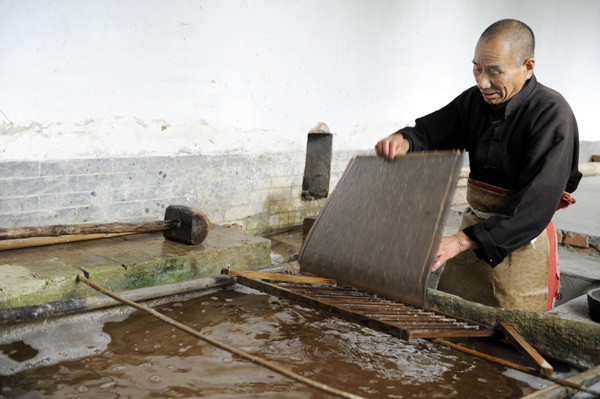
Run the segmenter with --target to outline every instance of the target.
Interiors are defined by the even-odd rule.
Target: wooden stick
[[[547,377],[551,377],[553,373],[553,368],[518,332],[510,323],[501,322],[499,326],[500,329],[505,335],[516,347],[523,356],[531,360],[535,363],[535,367],[539,374]]]
[[[452,348],[474,356],[482,358],[525,373],[542,377],[558,384],[589,393],[600,396],[600,392],[591,389],[582,385],[574,383],[570,381],[550,376],[541,376],[534,370],[522,365],[499,358],[474,350],[464,347],[448,341],[436,338],[431,341],[446,345]]]
[[[508,367],[530,374],[532,373],[531,369],[525,366],[512,362],[496,357],[468,348],[459,345],[452,342],[437,338],[432,340],[434,342],[443,344],[457,350],[500,364],[504,366]]]
[[[355,399],[364,399],[366,398],[343,391],[315,381],[283,368],[272,363],[266,360],[243,351],[209,337],[175,320],[170,318],[151,308],[126,299],[94,283],[82,275],[78,275],[78,280],[86,284],[96,290],[120,302],[150,314],[155,317],[185,332],[217,347],[240,357],[267,368],[278,373],[322,391],[344,398]]]
[[[98,234],[76,235],[69,235],[54,237],[34,237],[22,239],[15,239],[0,241],[0,251],[26,248],[75,242],[91,240],[97,239],[117,237],[126,235],[137,234],[133,232],[127,233],[110,233]]]
[[[79,235],[109,233],[119,233],[130,232],[143,233],[161,231],[176,227],[179,223],[178,221],[168,220],[160,221],[137,223],[122,223],[90,224],[60,225],[16,228],[8,228],[0,229],[0,240],[18,239],[36,237],[55,237],[65,235]]]
[[[224,268],[221,273],[232,276],[242,276],[252,278],[256,278],[264,280],[277,281],[291,282],[332,286],[336,286],[337,284],[336,280],[316,277],[274,273],[245,270],[233,270]]]

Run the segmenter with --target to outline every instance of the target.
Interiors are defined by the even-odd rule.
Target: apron
[[[556,299],[559,295],[559,276],[556,235],[552,221],[549,226],[537,237],[505,258],[503,262],[493,268],[487,263],[476,256],[473,250],[464,251],[447,262],[439,282],[438,289],[470,301],[477,302],[488,306],[521,309],[540,313],[553,308]],[[514,192],[471,180],[469,180],[467,190],[467,199],[469,206],[463,215],[461,230],[469,226],[501,213]]]

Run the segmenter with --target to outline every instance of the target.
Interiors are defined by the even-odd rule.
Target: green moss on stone
[[[562,319],[557,316],[513,309],[495,308],[464,300],[458,297],[435,290],[428,290],[428,299],[430,306],[434,309],[468,319],[473,321],[491,326],[495,326],[502,322],[512,323],[526,340],[533,346],[541,352],[556,358],[574,362],[589,367],[600,363],[600,324],[585,323]]]

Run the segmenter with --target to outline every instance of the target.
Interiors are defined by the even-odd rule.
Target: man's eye
[[[491,69],[490,72],[491,75],[496,76],[501,74],[501,71],[495,69]]]
[[[478,74],[482,73],[482,68],[480,67],[475,66],[473,69],[474,72]]]

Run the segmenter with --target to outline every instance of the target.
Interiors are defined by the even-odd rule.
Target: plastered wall
[[[593,78],[600,58],[600,2],[544,0],[483,2],[479,1],[338,0],[290,2],[261,0],[193,1],[21,1],[1,0],[0,7],[0,225],[4,226],[160,218],[162,206],[179,201],[205,209],[216,223],[240,222],[253,233],[293,225],[320,206],[299,201],[307,132],[320,121],[327,122],[334,136],[333,186],[351,155],[369,152],[377,140],[440,107],[472,84],[471,63],[474,45],[482,30],[497,19],[511,17],[524,20],[537,34],[536,74],[541,82],[560,91],[571,104],[579,121],[581,138],[595,146],[600,137],[593,115],[599,107],[600,81]]]

